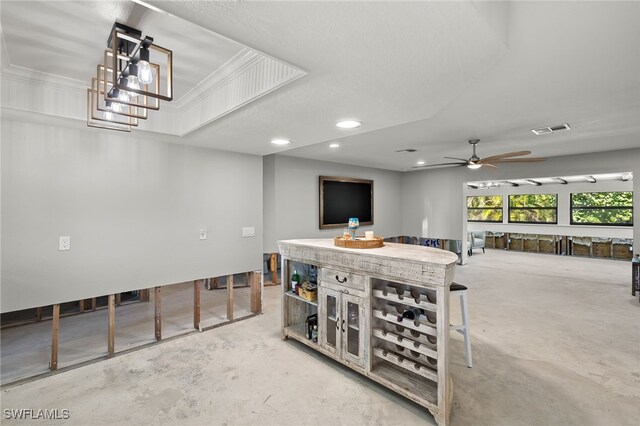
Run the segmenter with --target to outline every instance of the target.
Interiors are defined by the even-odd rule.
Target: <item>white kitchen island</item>
[[[384,247],[372,249],[351,249],[334,246],[333,239],[279,240],[278,245],[282,260],[282,339],[293,338],[334,359],[427,408],[440,426],[448,424],[453,389],[448,370],[449,358],[449,287],[452,282],[458,257],[454,253],[438,249],[412,245],[385,243]],[[290,283],[295,268],[304,280],[317,275],[318,289],[318,301],[308,301],[292,293]],[[316,343],[306,336],[305,325],[307,317],[314,314],[318,316],[318,338]],[[424,313],[419,318],[398,320],[402,313],[411,308],[419,308]]]

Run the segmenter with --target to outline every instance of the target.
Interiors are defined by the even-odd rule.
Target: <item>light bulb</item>
[[[119,113],[124,112],[126,108],[126,106],[120,103],[113,102],[111,106],[112,111]]]
[[[119,89],[121,90],[118,90],[117,99],[120,101],[125,102],[129,102],[130,99],[129,98],[130,93],[128,91]]]
[[[153,74],[149,62],[141,59],[138,63],[138,79],[140,83],[145,84],[150,84],[153,80]]]
[[[138,90],[140,90],[140,86],[139,84],[138,77],[135,75],[129,75],[127,78],[127,87],[131,89]],[[130,91],[128,91],[129,96],[130,98],[134,98],[138,96],[138,93]]]

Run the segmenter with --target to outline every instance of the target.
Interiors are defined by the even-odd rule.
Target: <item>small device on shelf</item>
[[[307,316],[305,323],[305,334],[307,338],[307,339],[312,340],[313,338],[313,334],[314,328],[316,331],[316,339],[317,337],[317,331],[318,319],[317,314],[314,314]]]

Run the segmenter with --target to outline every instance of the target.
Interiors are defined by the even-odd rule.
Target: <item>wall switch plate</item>
[[[200,240],[206,240],[207,238],[207,229],[205,228],[201,228],[200,231]]]
[[[255,235],[255,227],[243,227],[242,230],[242,236],[245,237],[254,237]]]
[[[63,251],[66,250],[70,250],[70,236],[60,236],[59,239],[59,250]]]

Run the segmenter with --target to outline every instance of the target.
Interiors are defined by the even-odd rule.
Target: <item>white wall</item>
[[[401,173],[391,171],[297,158],[280,155],[272,155],[264,158],[264,193],[265,223],[264,252],[277,252],[276,242],[283,239],[304,238],[330,238],[341,234],[341,229],[319,230],[319,176],[323,175],[367,179],[374,180],[374,226],[362,226],[360,232],[367,230],[374,230],[376,234],[387,237],[401,235],[401,202],[402,190]]]
[[[488,189],[465,189],[466,196],[489,195],[503,195],[503,223],[491,223],[469,222],[467,226],[469,230],[483,230],[499,232],[527,233],[557,235],[585,236],[609,238],[633,238],[633,228],[617,226],[588,226],[570,225],[570,193],[582,192],[633,191],[633,181],[618,181],[606,181],[593,183],[573,183],[565,185],[559,184],[544,185],[540,186],[523,185],[519,187],[503,187]],[[508,198],[509,194],[558,194],[557,225],[532,224],[508,224]],[[639,193],[636,197],[640,197]]]
[[[130,134],[89,128],[72,120],[44,118],[42,122],[33,122],[39,116],[13,112],[3,109],[1,150],[2,169],[1,312],[63,302],[125,291],[262,268],[262,157],[231,153],[167,143],[168,137],[135,131]],[[71,236],[71,251],[58,251],[58,236]],[[255,238],[242,238],[242,226],[256,226]],[[208,229],[208,240],[199,240],[199,230],[203,226]]]
[[[475,181],[562,176],[628,171],[634,172],[633,188],[634,192],[634,224],[633,233],[635,253],[640,253],[640,172],[640,148],[635,149],[551,158],[542,163],[501,164],[498,169],[483,168],[475,171],[464,167],[448,168],[436,170],[405,173],[403,177],[403,230],[402,234],[406,235],[439,238],[465,240],[466,230],[466,181]],[[584,234],[590,236],[593,231]]]

